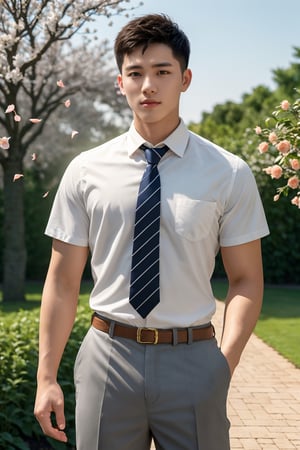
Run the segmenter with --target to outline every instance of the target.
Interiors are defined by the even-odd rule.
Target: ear
[[[182,87],[181,91],[184,92],[187,90],[190,85],[192,78],[192,73],[190,69],[186,69],[183,73],[182,82]]]
[[[122,76],[120,73],[117,77],[117,81],[119,88],[120,91],[122,95],[125,95],[125,91],[123,85],[123,81]]]

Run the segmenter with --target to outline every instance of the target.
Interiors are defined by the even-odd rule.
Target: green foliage
[[[299,88],[300,84],[300,62],[299,64],[300,56],[300,47],[294,47],[294,56],[297,61],[292,63],[288,68],[284,69],[285,68],[280,68],[273,70],[273,77],[276,84],[277,84],[279,93],[283,96],[287,96],[293,98],[295,94],[295,87]]]
[[[280,205],[272,203],[271,195],[266,201],[266,193],[263,193],[263,198],[266,214],[270,229],[270,235],[263,240],[263,251],[265,278],[268,283],[283,283],[300,284],[300,269],[299,265],[300,243],[298,238],[300,231],[299,210],[292,208],[289,202],[284,202]]]
[[[251,93],[243,95],[241,103],[227,102],[221,105],[216,105],[211,112],[203,114],[202,121],[198,124],[191,124],[190,129],[243,158],[249,165],[255,176],[262,199],[271,233],[262,243],[263,247],[264,266],[266,282],[275,283],[290,283],[295,284],[300,283],[300,267],[299,263],[300,245],[298,237],[300,233],[300,210],[290,204],[290,198],[284,198],[274,204],[274,192],[278,186],[278,181],[270,179],[263,169],[272,162],[270,154],[261,155],[258,150],[259,139],[254,130],[256,126],[264,122],[270,114],[282,100],[287,99],[291,102],[295,102],[297,95],[295,88],[299,88],[300,72],[300,63],[293,63],[290,68],[273,71],[277,88],[273,92],[265,86],[257,86]],[[221,276],[225,273],[218,257],[215,273],[216,276]],[[295,52],[295,57],[300,59],[300,47]],[[288,113],[293,114],[292,108]]]
[[[45,237],[44,232],[54,196],[50,190],[49,196],[43,198],[46,189],[41,180],[38,173],[34,171],[26,173],[25,198],[25,221],[26,233],[25,237],[26,241],[27,259],[27,278],[33,280],[44,279],[49,261],[51,245],[51,239]]]
[[[267,156],[267,160],[271,162],[272,165],[264,169],[272,178],[281,179],[281,185],[277,190],[277,194],[274,198],[278,201],[281,195],[287,196],[291,193],[293,197],[292,202],[295,206],[300,206],[300,190],[297,194],[296,190],[299,186],[300,148],[299,150],[300,141],[300,97],[291,105],[286,99],[272,112],[272,116],[265,120],[265,128],[256,126],[256,132],[261,142],[259,146],[262,153]],[[298,95],[300,91],[296,90]]]
[[[45,438],[33,414],[36,385],[36,375],[38,352],[38,332],[39,310],[25,311],[1,315],[0,322],[0,382],[1,386],[0,405],[0,447],[6,450],[57,449],[74,448],[75,442],[75,432],[74,411],[75,405],[73,381],[73,364],[79,346],[89,324],[89,310],[79,305],[77,319],[71,336],[64,354],[59,373],[59,380],[65,395],[65,411],[67,415],[67,434],[70,442],[67,446],[50,439]]]
[[[32,423],[32,415],[33,407],[30,401],[34,399],[35,367],[37,359],[37,334],[38,322],[37,313],[33,316],[28,313],[21,312],[8,320],[1,318],[0,325],[0,353],[1,357],[0,372],[1,387],[0,406],[0,447],[5,449],[24,448],[30,448],[27,446],[20,447],[20,440],[25,436],[30,436],[37,431],[36,425]]]

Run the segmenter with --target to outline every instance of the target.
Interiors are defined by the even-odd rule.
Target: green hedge
[[[76,354],[81,341],[89,325],[89,308],[79,305],[78,313],[74,328],[67,346],[59,372],[59,381],[65,395],[65,409],[67,424],[67,434],[70,441],[67,445],[45,438],[33,414],[36,385],[36,375],[38,352],[38,332],[39,310],[23,311],[14,314],[2,315],[0,319],[0,382],[1,386],[0,405],[0,448],[7,450],[24,450],[75,449],[75,434],[74,411],[75,406],[73,376],[73,367]]]

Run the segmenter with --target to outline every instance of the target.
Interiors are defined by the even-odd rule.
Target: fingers
[[[45,435],[46,435],[59,441],[63,442],[67,442],[67,437],[64,431],[65,426],[61,424],[59,427],[55,425],[53,425],[50,412],[46,413],[35,411],[35,416],[39,423]],[[62,419],[61,422],[63,422]]]
[[[62,431],[63,430],[64,430],[66,425],[65,422],[64,410],[63,405],[62,407],[58,407],[56,411],[56,417],[55,417],[58,430]]]
[[[63,442],[67,442],[67,437],[63,429],[60,429],[53,425],[52,423],[50,413],[48,416],[44,415],[39,415],[39,417],[36,413],[36,417],[45,435],[46,435],[59,441]]]
[[[37,394],[36,402],[34,412],[34,414],[40,425],[45,435],[55,439],[62,442],[67,442],[67,437],[64,431],[65,427],[64,405],[63,396],[61,395],[54,395],[53,391],[50,390],[42,395]],[[54,422],[51,418],[52,413],[54,417]]]

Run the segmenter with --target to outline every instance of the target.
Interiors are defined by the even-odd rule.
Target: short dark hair
[[[120,30],[116,38],[114,48],[115,56],[118,67],[121,72],[125,55],[132,53],[138,47],[142,47],[143,54],[150,44],[157,43],[165,44],[171,48],[174,57],[179,61],[182,71],[188,67],[190,52],[190,44],[188,39],[184,32],[167,16],[163,14],[151,14],[139,17],[132,20]]]

